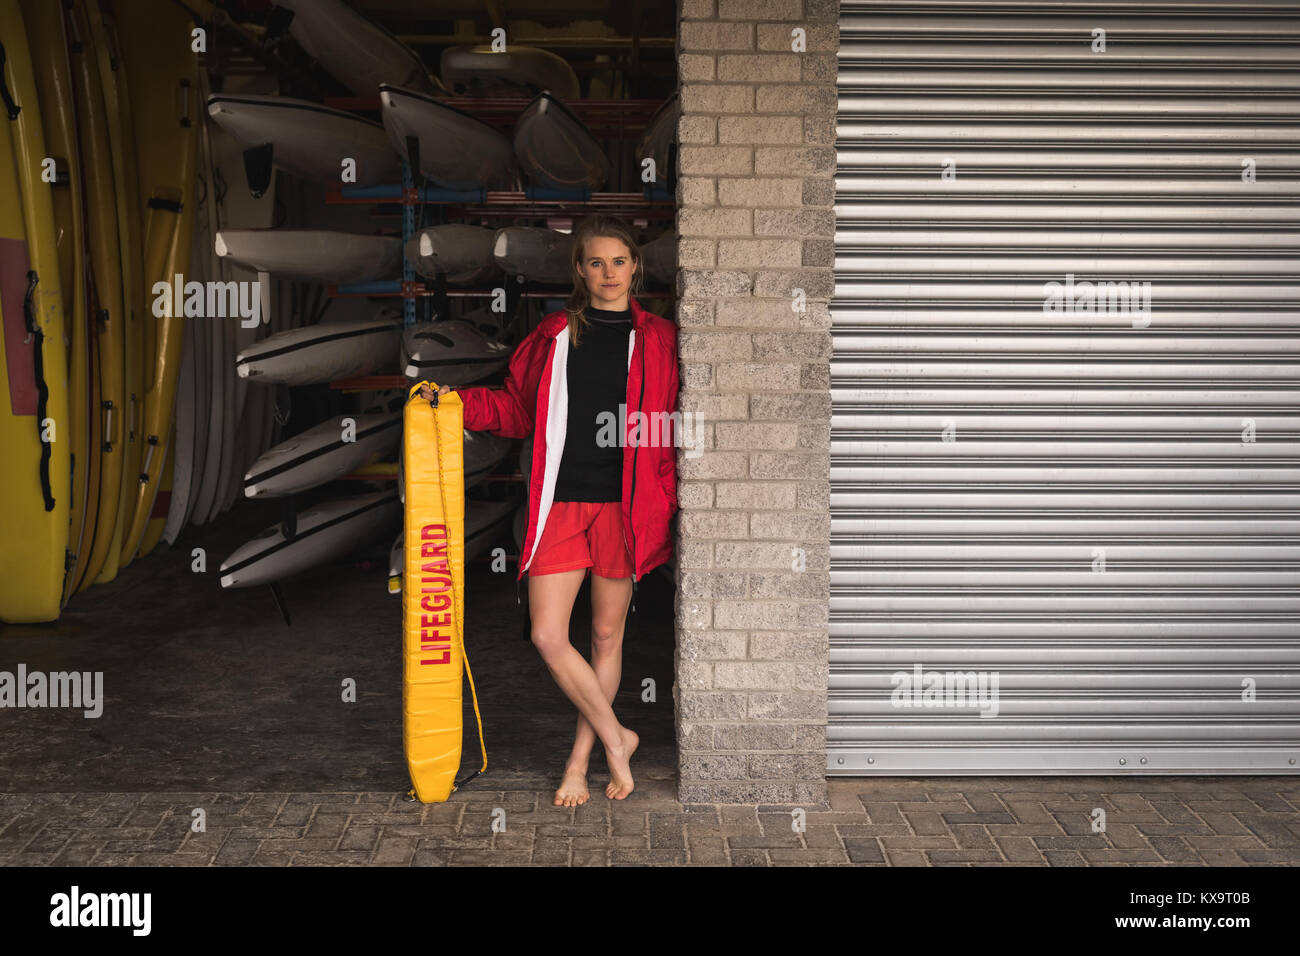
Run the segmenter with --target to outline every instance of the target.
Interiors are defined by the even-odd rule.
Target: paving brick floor
[[[556,808],[536,783],[503,790],[476,789],[473,781],[442,804],[423,805],[395,792],[38,793],[0,794],[0,865],[273,865],[603,865],[1148,866],[1172,865],[1287,866],[1300,863],[1300,781],[1290,777],[1088,778],[830,778],[827,804],[798,808],[778,806],[686,805],[676,802],[673,780],[647,780],[625,801],[609,801],[600,789],[580,808]],[[193,832],[194,809],[204,810],[206,832]],[[1105,831],[1093,832],[1094,812],[1105,811]],[[802,830],[792,825],[801,810]]]

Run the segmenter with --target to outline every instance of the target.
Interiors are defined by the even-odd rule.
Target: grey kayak
[[[436,278],[439,272],[444,273],[447,282],[460,285],[472,285],[489,282],[500,275],[500,269],[492,257],[494,230],[485,227],[467,224],[445,224],[424,229],[410,239],[405,246],[406,259],[417,273],[428,278]]]
[[[565,190],[582,189],[599,190],[607,182],[612,167],[601,145],[576,116],[548,92],[541,92],[528,106],[515,124],[514,143],[515,154],[521,169],[534,186]]]
[[[646,276],[666,285],[674,285],[677,271],[677,237],[676,232],[671,231],[640,247]]]
[[[300,385],[326,383],[336,379],[395,371],[398,365],[403,328],[400,319],[386,318],[318,324],[276,333],[239,352],[236,359],[237,376],[271,384]]]
[[[392,145],[402,157],[408,157],[408,138],[413,138],[419,143],[419,166],[421,171],[438,185],[448,189],[475,189],[514,190],[519,182],[513,147],[505,136],[489,125],[419,92],[386,84],[379,88],[383,123]]]
[[[356,178],[349,185],[369,186],[391,181],[400,176],[400,158],[394,151],[381,124],[306,100],[270,95],[238,94],[212,94],[207,103],[208,115],[247,149],[270,145],[273,165],[295,176],[327,184],[342,184],[343,161],[354,161]]]
[[[680,96],[675,90],[654,113],[636,150],[636,158],[638,166],[638,180],[641,180],[641,165],[646,158],[653,158],[655,166],[654,183],[666,187],[675,181],[675,170],[670,168],[670,147],[676,141],[680,114]]]
[[[285,538],[280,524],[265,530],[231,554],[220,566],[222,588],[247,587],[274,581],[352,553],[360,546],[391,532],[402,520],[402,506],[395,492],[391,491],[331,500],[299,513],[297,517],[295,535],[291,540]]]
[[[307,54],[316,60],[325,70],[358,95],[373,95],[381,83],[392,83],[415,89],[435,92],[439,87],[415,52],[381,27],[356,12],[340,0],[276,0],[276,5],[292,10],[294,15],[289,25],[290,33]]]
[[[257,271],[273,273],[283,278],[332,283],[354,283],[401,276],[402,242],[398,237],[319,230],[265,228],[257,229],[221,230],[215,235],[214,248],[217,255]]]
[[[507,456],[513,441],[490,433],[465,430],[463,440],[463,467],[465,488],[468,489],[483,480]]]
[[[510,347],[485,335],[474,322],[459,318],[417,324],[405,330],[402,339],[402,360],[406,377],[415,380],[427,379],[438,384],[464,385],[483,378],[507,366],[512,353]]]
[[[544,49],[511,44],[507,50],[495,53],[488,45],[450,47],[442,52],[439,71],[443,83],[452,93],[480,97],[532,95],[543,90],[549,90],[559,97],[573,99],[581,96],[578,78],[572,67],[561,57]]]
[[[496,536],[518,508],[518,502],[513,500],[503,501],[481,501],[470,499],[466,501],[465,528],[466,561],[472,560],[486,553]]]
[[[570,261],[573,239],[572,235],[538,227],[515,226],[500,229],[496,232],[492,249],[494,259],[507,274],[523,276],[528,279],[547,284],[569,284],[576,275]]]
[[[495,312],[488,308],[480,308],[462,314],[459,318],[475,325],[479,331],[489,338],[499,340],[504,336],[507,322],[509,317],[503,312]]]
[[[250,467],[244,477],[244,495],[250,498],[278,497],[306,490],[334,480],[396,450],[400,444],[403,417],[400,411],[395,413],[379,412],[351,413],[333,417],[296,435],[266,451]]]

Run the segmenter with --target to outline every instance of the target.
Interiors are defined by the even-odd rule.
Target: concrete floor
[[[55,625],[6,626],[0,633],[0,670],[103,671],[105,705],[101,718],[85,719],[79,710],[9,709],[0,726],[0,789],[12,793],[134,791],[403,791],[410,787],[401,738],[400,598],[385,592],[390,534],[347,561],[287,580],[282,586],[293,624],[286,628],[267,587],[222,591],[217,568],[237,546],[280,519],[275,502],[243,501],[208,527],[189,527],[172,549],[163,544],[110,582],[80,593]],[[476,683],[489,764],[465,790],[555,786],[572,742],[577,715],[522,632],[528,583],[517,606],[513,559],[507,573],[493,573],[485,561],[474,562],[467,574],[467,653]],[[676,773],[672,704],[673,585],[662,572],[652,572],[638,585],[637,606],[625,634],[623,687],[615,704],[616,713],[643,738],[634,766],[638,780],[671,781]],[[467,682],[461,778],[481,765],[478,733]],[[574,646],[589,658],[590,582],[579,594],[571,629]],[[591,785],[603,785],[604,755],[598,743],[591,762]],[[657,703],[641,703],[640,686],[645,676],[656,679]],[[191,573],[191,549],[207,551],[207,574]],[[341,683],[348,676],[356,680],[357,702],[342,703]],[[514,554],[507,529],[500,544]]]

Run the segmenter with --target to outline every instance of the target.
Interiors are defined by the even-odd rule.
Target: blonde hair
[[[629,297],[641,293],[644,270],[639,246],[629,225],[621,218],[606,214],[596,214],[585,219],[574,231],[570,259],[573,269],[573,288],[566,300],[565,309],[568,315],[568,328],[572,345],[577,348],[581,333],[590,325],[584,312],[590,304],[590,296],[580,272],[580,265],[585,253],[585,244],[590,239],[599,237],[619,240],[626,245],[634,262],[634,273],[630,284]]]

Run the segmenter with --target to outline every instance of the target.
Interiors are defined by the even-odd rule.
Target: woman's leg
[[[622,643],[632,592],[632,579],[608,578],[592,573],[592,586],[592,666],[606,698],[612,706],[621,681]],[[585,792],[585,778],[596,735],[586,716],[579,714],[574,746],[565,768],[566,779],[572,774],[581,777],[581,786],[573,789]],[[580,793],[576,799],[560,801],[567,805],[585,802]]]
[[[532,623],[532,640],[557,684],[589,722],[604,746],[612,778],[608,794],[620,800],[633,789],[629,759],[636,746],[636,736],[618,722],[593,669],[570,642],[568,634],[571,611],[585,574],[585,568],[572,571],[535,576],[529,574],[529,606]]]

